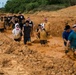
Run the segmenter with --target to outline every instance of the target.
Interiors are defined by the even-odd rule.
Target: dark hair
[[[29,23],[28,19],[25,23]]]
[[[41,26],[39,23],[38,26]]]
[[[64,30],[66,30],[70,29],[70,26],[68,25],[66,25]]]

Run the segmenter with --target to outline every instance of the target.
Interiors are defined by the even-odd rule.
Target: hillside
[[[35,27],[34,30],[38,24],[44,21],[44,17],[47,17],[51,27],[50,32],[51,36],[48,39],[48,45],[50,46],[44,46],[46,47],[40,46],[42,45],[38,42],[38,39],[34,36],[30,39],[32,39],[32,45],[24,45],[23,41],[23,37],[22,40],[20,42],[16,42],[13,40],[13,36],[12,35],[11,30],[5,30],[5,32],[1,33],[0,34],[0,75],[76,75],[76,58],[73,57],[73,53],[70,51],[66,56],[64,49],[63,41],[61,36],[64,29],[64,27],[67,21],[71,26],[75,23],[75,18],[76,6],[71,6],[73,7],[69,7],[65,9],[62,9],[58,11],[51,12],[47,12],[41,11],[43,12],[37,12],[33,14],[24,14],[26,19],[29,16],[34,22]],[[36,42],[33,42],[34,41]]]

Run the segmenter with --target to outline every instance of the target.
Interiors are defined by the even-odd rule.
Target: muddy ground
[[[31,39],[32,39],[32,45],[24,45],[23,40],[22,38],[21,42],[15,42],[13,39],[12,35],[11,30],[5,30],[5,32],[1,33],[0,34],[0,75],[76,75],[76,58],[73,57],[72,52],[69,52],[67,56],[65,53],[63,42],[61,35],[63,30],[64,30],[65,22],[66,24],[67,20],[71,27],[74,23],[75,25],[75,16],[76,18],[75,14],[76,6],[72,6],[74,7],[71,7],[57,11],[53,12],[37,12],[34,14],[28,14],[24,16],[26,17],[30,16],[30,18],[34,21],[34,25],[38,26],[37,25],[37,24],[43,22],[44,17],[46,17],[47,15],[49,22],[50,20],[51,25],[49,26],[51,26],[50,33],[50,37],[48,39],[48,44],[49,46],[44,47],[40,45],[40,44],[36,39],[34,35]],[[34,41],[36,42],[33,42]]]

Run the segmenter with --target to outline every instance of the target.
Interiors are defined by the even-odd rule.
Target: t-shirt
[[[62,35],[63,39],[69,40],[68,39],[68,37],[71,32],[73,32],[73,30],[69,30],[71,31],[69,32],[64,31]]]
[[[70,45],[71,48],[76,48],[76,32],[73,31],[69,36],[68,39],[70,42],[71,47]]]
[[[31,21],[29,21],[29,26],[33,27],[33,22]]]
[[[22,15],[20,15],[18,16],[19,22],[23,22],[22,21],[24,18],[24,16]]]
[[[30,38],[31,28],[32,27],[24,25],[23,28],[24,26],[24,37]]]

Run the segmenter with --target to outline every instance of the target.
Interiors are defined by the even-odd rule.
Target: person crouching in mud
[[[67,47],[70,46],[70,47],[73,51],[75,56],[76,54],[76,25],[73,25],[73,31],[69,36],[68,38]]]
[[[65,53],[69,53],[68,52],[66,45],[67,47],[67,43],[69,35],[73,30],[70,29],[72,28],[68,25],[66,25],[64,30],[62,34],[63,39],[65,48]]]
[[[18,23],[14,25],[16,26],[15,27],[12,31],[12,32],[14,35],[14,40],[17,41],[21,41],[21,30]]]

